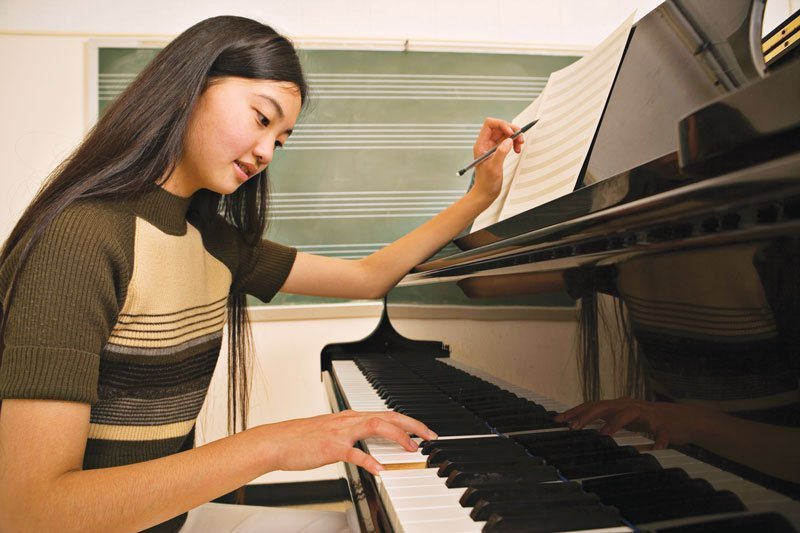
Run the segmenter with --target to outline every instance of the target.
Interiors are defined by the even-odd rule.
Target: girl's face
[[[263,170],[272,160],[275,150],[283,145],[291,133],[301,109],[301,100],[298,88],[292,83],[229,77],[214,80],[200,96],[191,115],[184,143],[182,155],[174,171],[163,185],[166,190],[186,198],[202,188],[222,194],[230,194],[250,178]]]

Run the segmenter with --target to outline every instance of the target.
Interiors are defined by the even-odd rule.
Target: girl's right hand
[[[354,446],[357,441],[376,436],[395,441],[408,451],[416,451],[419,447],[408,434],[413,434],[427,440],[437,439],[437,435],[421,422],[396,412],[358,412],[347,410],[339,413],[287,421],[257,427],[266,431],[265,444],[272,468],[278,470],[306,470],[341,461],[352,463],[363,468],[376,475],[384,468],[377,460]]]
[[[636,431],[645,431],[654,435],[655,440],[654,449],[664,449],[670,444],[686,444],[694,441],[695,426],[711,419],[715,416],[714,412],[699,406],[668,402],[658,402],[621,398],[613,400],[603,400],[584,403],[554,417],[556,422],[567,422],[572,429],[580,429],[598,420],[603,420],[604,424],[599,431],[602,435],[613,435],[624,427]]]

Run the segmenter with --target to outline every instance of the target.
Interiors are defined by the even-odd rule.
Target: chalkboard
[[[364,257],[426,221],[462,195],[469,187],[469,177],[457,177],[455,171],[472,159],[471,146],[485,116],[511,119],[537,96],[546,83],[549,73],[573,62],[577,57],[543,55],[332,50],[299,50],[311,88],[310,101],[285,148],[276,155],[270,167],[272,197],[267,237],[305,252],[343,258]],[[98,111],[99,115],[159,50],[154,48],[98,47]],[[276,304],[322,303],[334,300],[280,294],[272,301]]]

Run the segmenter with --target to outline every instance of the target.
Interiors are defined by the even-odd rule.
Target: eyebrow
[[[285,114],[282,108],[276,99],[268,95],[259,93],[258,92],[257,96],[271,103],[279,117],[280,121],[285,119]],[[292,128],[286,130],[287,135],[291,135],[293,132]]]

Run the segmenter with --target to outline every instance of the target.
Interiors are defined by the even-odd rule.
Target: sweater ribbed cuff
[[[96,354],[63,348],[53,348],[30,346],[8,347],[4,350],[0,364],[0,399],[34,399],[72,401],[84,403],[94,403],[98,400],[97,389],[99,374],[99,356]]]

